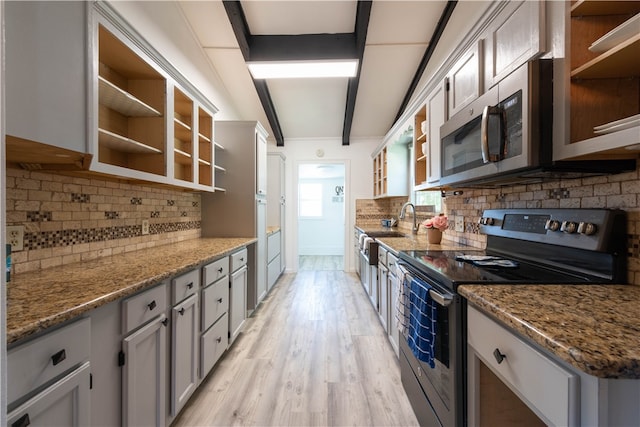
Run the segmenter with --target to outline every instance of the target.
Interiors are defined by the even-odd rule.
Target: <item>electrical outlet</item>
[[[12,252],[18,251],[22,251],[24,248],[24,226],[20,225],[21,226],[6,226],[6,235],[7,243],[11,244],[12,248],[11,247]]]
[[[148,235],[149,233],[149,220],[143,220],[142,223],[142,235]]]
[[[455,217],[454,230],[457,232],[464,232],[464,217],[462,216],[457,216]]]

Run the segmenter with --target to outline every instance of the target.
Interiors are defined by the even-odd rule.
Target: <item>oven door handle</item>
[[[437,292],[430,288],[429,293],[430,297],[437,303],[442,306],[447,307],[450,305],[453,299],[450,295],[443,295]]]

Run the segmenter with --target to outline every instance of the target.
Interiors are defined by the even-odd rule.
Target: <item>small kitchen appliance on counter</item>
[[[456,291],[460,284],[568,284],[603,284],[626,283],[626,213],[621,210],[593,209],[502,209],[485,211],[480,220],[480,232],[487,235],[486,250],[470,249],[461,251],[441,250],[423,250],[401,251],[399,264],[409,284],[413,279],[430,287],[429,294],[437,306],[434,346],[435,368],[418,360],[402,338],[400,345],[400,359],[402,380],[419,422],[423,425],[466,426],[466,381],[463,368],[466,364],[466,306],[464,300]]]

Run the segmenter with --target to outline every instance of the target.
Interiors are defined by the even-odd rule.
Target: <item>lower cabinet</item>
[[[268,289],[270,290],[275,284],[282,271],[281,255],[281,231],[277,231],[268,236],[267,245],[267,277]]]
[[[230,345],[236,338],[241,331],[241,330],[246,318],[246,294],[248,273],[248,269],[245,264],[236,271],[232,273],[230,281],[230,297],[231,303],[230,308],[229,331],[229,337]]]
[[[8,426],[47,425],[83,426],[90,424],[90,356],[91,324],[90,319],[85,318],[50,332],[10,349],[7,353],[7,377],[9,386],[7,391],[8,415]]]
[[[85,362],[84,364],[51,385],[8,414],[7,419],[8,425],[13,427],[33,425],[66,426],[79,427],[89,425],[90,421],[90,362]]]
[[[121,357],[123,386],[122,391],[122,426],[164,426],[166,421],[166,378],[167,338],[166,317],[163,313],[123,339]]]
[[[207,331],[202,334],[201,341],[201,377],[204,378],[210,371],[228,347],[228,320],[227,313],[224,313],[222,317],[217,320]]]
[[[389,303],[388,326],[388,337],[397,357],[399,357],[399,334],[398,325],[396,317],[396,309],[399,289],[401,285],[397,269],[397,257],[390,252],[387,254],[388,278],[388,299]]]

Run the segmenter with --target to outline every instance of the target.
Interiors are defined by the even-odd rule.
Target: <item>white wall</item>
[[[353,230],[355,219],[355,199],[373,198],[372,178],[373,170],[372,152],[380,143],[381,139],[352,139],[349,146],[343,146],[339,138],[334,139],[285,139],[284,147],[268,146],[269,151],[282,151],[286,156],[286,191],[287,209],[286,251],[285,249],[287,271],[297,271],[298,264],[297,195],[297,174],[298,164],[306,162],[315,163],[335,163],[344,162],[345,168],[345,271],[354,271],[354,264],[352,247],[353,243]]]
[[[339,203],[333,199],[336,194],[334,190],[336,186],[342,186],[345,182],[344,177],[339,178],[329,178],[299,179],[298,183],[313,183],[322,185],[323,207],[323,213],[322,217],[316,218],[298,218],[298,255],[343,255],[345,251],[344,243],[345,241],[345,219],[344,212],[345,200],[342,196]]]

